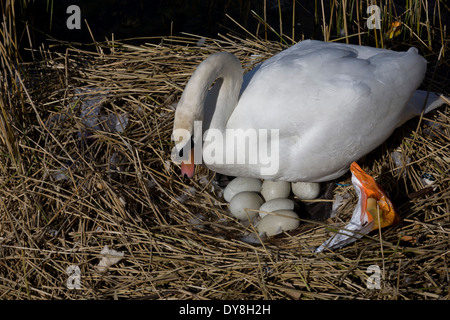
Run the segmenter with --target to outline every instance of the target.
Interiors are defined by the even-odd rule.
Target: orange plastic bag
[[[383,228],[397,223],[400,219],[394,208],[394,206],[380,186],[375,182],[374,178],[364,172],[355,161],[349,166],[352,173],[352,183],[355,189],[359,199],[354,211],[350,223],[316,249],[316,252],[320,252],[326,249],[332,250],[346,245],[355,241],[371,231],[379,228]]]

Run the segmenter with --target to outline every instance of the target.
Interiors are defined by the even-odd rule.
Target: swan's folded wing
[[[299,127],[305,125],[309,128],[312,121],[316,122],[328,121],[329,117],[348,121],[370,117],[375,120],[389,119],[385,126],[396,128],[394,122],[399,120],[409,98],[422,81],[426,68],[426,62],[413,47],[407,52],[397,52],[371,48],[340,44],[332,45],[314,41],[304,41],[264,62],[252,76],[240,98],[239,102],[229,121],[229,125],[247,128],[277,128],[289,130],[293,126],[286,126],[287,120]],[[354,117],[347,117],[350,112]]]
[[[404,121],[404,113],[408,100],[423,79],[427,63],[413,48],[407,52],[397,52],[367,48],[362,49],[361,58],[358,46],[321,44],[316,47],[311,42],[304,51],[295,46],[264,62],[254,74],[250,80],[227,124],[227,128],[258,129],[278,129],[281,143],[280,148],[286,148],[290,151],[281,151],[286,157],[283,166],[287,168],[294,168],[299,172],[318,172],[317,177],[309,177],[317,181],[323,176],[332,179],[335,172],[340,172],[353,161],[370,152],[388,138],[400,122]]]

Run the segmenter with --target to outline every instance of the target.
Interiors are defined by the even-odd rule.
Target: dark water
[[[246,33],[227,17],[227,14],[248,30],[254,34],[258,31],[258,22],[249,11],[253,10],[262,17],[264,16],[264,0],[177,0],[98,0],[94,1],[72,0],[53,0],[53,7],[47,5],[48,0],[37,0],[25,9],[16,11],[21,18],[21,22],[27,21],[31,27],[32,40],[35,46],[51,38],[73,42],[92,43],[92,38],[84,21],[86,19],[96,41],[104,41],[106,36],[111,40],[111,33],[117,39],[140,37],[178,35],[182,32],[192,33],[203,36],[216,37],[218,33],[226,33],[232,31],[242,35]],[[296,41],[304,34],[308,37],[312,37],[316,31],[314,17],[314,1],[297,1],[295,13],[296,18],[295,29]],[[280,3],[284,33],[291,36],[292,30],[293,0],[282,0]],[[280,31],[279,0],[267,0],[267,21],[275,30]],[[81,12],[81,29],[68,30],[66,22],[70,15],[66,12],[68,5],[79,5]],[[259,26],[259,35],[264,38],[264,26]],[[269,32],[268,39],[278,39],[274,33]],[[23,44],[27,43],[28,39],[23,38]]]
[[[264,26],[251,14],[251,10],[255,11],[260,17],[264,17],[264,0],[37,0],[33,1],[25,8],[16,0],[17,28],[21,36],[20,48],[29,48],[28,36],[24,31],[25,21],[29,24],[32,44],[36,47],[43,43],[51,44],[53,39],[71,42],[92,43],[93,41],[85,22],[86,20],[96,41],[101,42],[113,34],[116,39],[178,35],[182,32],[216,38],[218,33],[234,32],[243,37],[249,37],[241,28],[226,16],[229,15],[251,33],[265,39]],[[299,0],[266,0],[266,20],[278,33],[280,29],[280,8],[283,34],[292,37],[293,14],[295,16],[294,31],[294,40],[298,41],[302,38],[323,39],[321,27],[322,9],[320,0],[303,1]],[[78,5],[81,12],[81,29],[67,29],[66,22],[72,14],[66,12],[69,5]],[[334,18],[331,37],[338,37],[343,22]],[[397,0],[393,2],[397,12],[405,12],[406,0]],[[329,19],[331,10],[329,6],[332,1],[323,1],[326,20]],[[449,21],[449,10],[441,7],[442,21]],[[358,33],[355,23],[348,23],[348,34]],[[430,16],[433,16],[434,0],[428,0]],[[276,34],[268,31],[268,40],[280,40]],[[365,43],[370,45],[373,41],[367,33]],[[343,1],[336,1],[335,5],[340,6]],[[135,45],[145,40],[134,40]],[[353,15],[356,15],[356,8],[352,8]],[[357,36],[349,40],[357,42]],[[335,12],[342,9],[334,7]],[[293,1],[295,1],[295,12],[293,8]],[[363,16],[365,12],[366,8],[362,8]],[[349,21],[357,17],[351,16]],[[160,42],[156,38],[153,42]]]

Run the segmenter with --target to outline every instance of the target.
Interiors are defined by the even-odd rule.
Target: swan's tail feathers
[[[423,109],[425,114],[445,104],[450,104],[450,98],[438,93],[433,92],[429,92],[421,90],[416,90],[413,94],[408,103],[408,107],[407,108],[410,113],[414,116],[420,115]]]

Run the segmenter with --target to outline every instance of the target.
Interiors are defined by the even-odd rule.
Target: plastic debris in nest
[[[125,129],[128,123],[129,118],[127,113],[116,115],[118,114],[111,113],[103,117],[102,115],[99,119],[104,120],[107,126],[111,132],[122,133]]]
[[[111,249],[106,245],[103,248],[100,253],[103,256],[100,261],[96,267],[99,272],[104,272],[108,270],[108,268],[114,265],[124,258],[124,252],[119,252],[115,250]]]
[[[345,204],[348,200],[349,196],[348,194],[343,195],[337,194],[334,201],[333,202],[330,217],[331,218],[335,217],[337,213],[339,208]]]
[[[206,38],[203,37],[199,39],[196,44],[197,47],[201,47],[204,46],[205,42],[206,42]]]
[[[108,92],[104,93],[104,90],[97,88],[85,88],[81,89],[74,89],[75,96],[81,103],[81,121],[84,126],[78,137],[89,137],[89,130],[100,130],[104,127],[111,132],[116,133],[122,133],[128,124],[128,114],[116,114],[109,112],[105,114],[101,114],[102,108],[102,104],[108,96]]]
[[[53,176],[57,181],[64,180],[69,180],[69,176],[65,173],[67,171],[64,169],[65,168],[61,166],[59,170],[56,171],[53,175]]]
[[[196,193],[196,188],[191,186],[186,188],[181,192],[183,193],[175,197],[175,200],[182,204],[184,203],[192,196]],[[171,203],[173,203],[173,200],[171,200]]]
[[[434,192],[438,187],[438,185],[434,182],[436,182],[436,178],[430,173],[423,173],[420,180],[423,186],[423,188],[408,194],[408,198],[412,199],[419,198]]]
[[[80,89],[74,88],[75,98],[80,100],[81,106],[81,113],[80,115],[82,124],[86,127],[95,130],[100,130],[99,121],[99,115],[101,108],[101,103],[107,98],[106,94],[102,93],[95,93],[101,90],[97,88],[90,88]],[[84,132],[80,132],[80,136],[84,136]]]
[[[439,122],[425,119],[423,119],[422,122],[424,125],[423,133],[433,138],[440,138],[445,135],[445,127],[441,124]]]
[[[392,225],[398,222],[400,218],[396,212],[393,205],[385,193],[372,177],[364,172],[354,161],[350,167],[352,175],[352,183],[358,196],[358,202],[355,208],[350,222],[335,235],[333,236],[316,249],[316,252],[321,252],[327,249],[332,250],[340,248],[353,242],[372,231],[381,228]]]
[[[400,150],[396,150],[391,153],[391,156],[393,160],[396,167],[396,172],[399,174],[403,170],[403,178],[404,177],[406,177],[406,170],[404,170],[403,169],[404,166],[403,164],[402,157],[402,151]],[[407,165],[411,162],[411,158],[409,157],[406,158],[406,163],[405,165]]]
[[[422,182],[424,186],[429,186],[435,183],[436,179],[435,178],[432,174],[428,173],[424,173],[421,178],[421,182]]]
[[[69,180],[70,180],[70,173],[69,171],[71,167],[74,164],[70,161],[66,161],[65,165],[60,166],[60,168],[54,171],[52,170],[48,170],[56,181]]]

